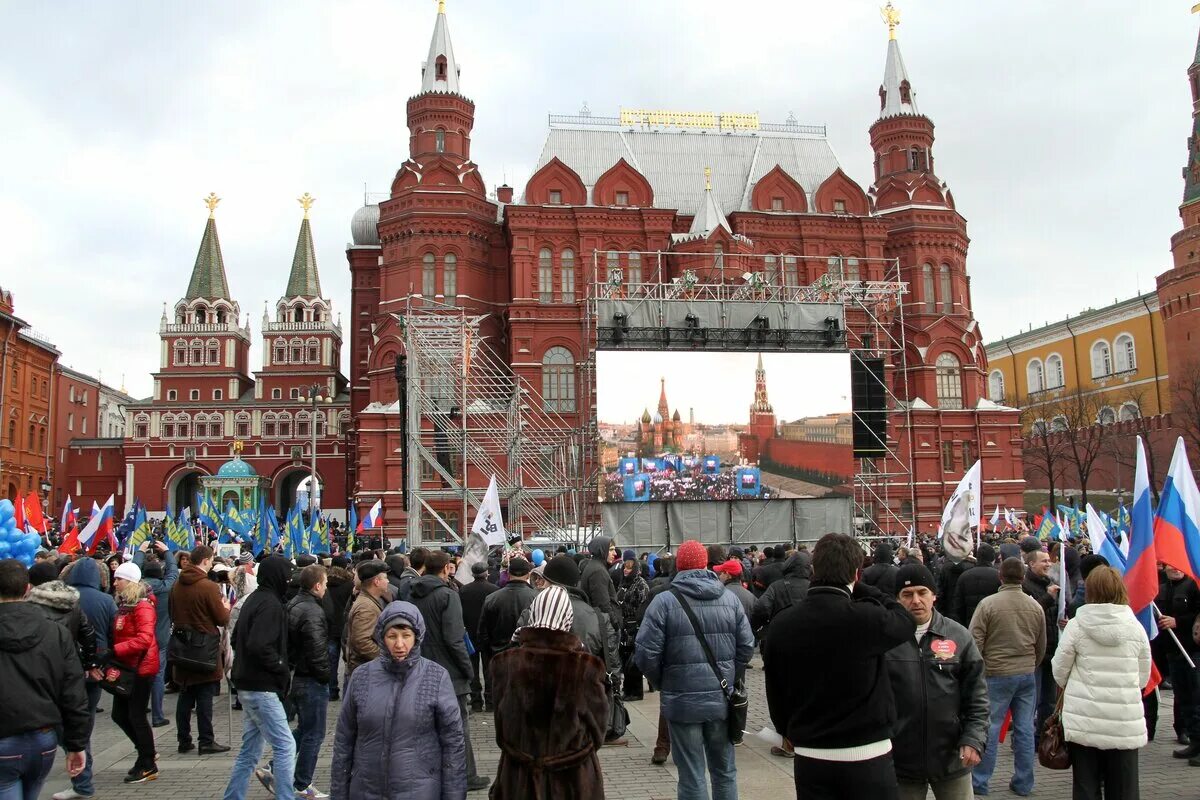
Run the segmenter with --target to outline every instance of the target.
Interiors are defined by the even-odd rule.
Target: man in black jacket
[[[331,676],[329,667],[327,618],[321,602],[327,591],[327,573],[323,566],[311,565],[300,571],[300,592],[287,604],[288,646],[288,661],[294,673],[289,697],[297,715],[297,727],[294,733],[297,752],[293,778],[296,792],[316,797],[320,793],[311,786],[318,756],[324,737]]]
[[[964,626],[969,626],[975,610],[983,599],[996,593],[1001,584],[999,571],[995,566],[995,551],[992,545],[984,543],[979,546],[976,555],[976,565],[961,574],[956,585],[950,612],[945,615]]]
[[[917,627],[909,613],[895,599],[857,581],[863,557],[859,544],[847,535],[830,533],[819,541],[813,551],[813,580],[804,601],[782,612],[771,624],[763,648],[769,714],[777,732],[789,739],[795,749],[794,772],[798,797],[860,797],[875,800],[898,800],[898,788],[891,756],[891,739],[896,718],[895,706],[884,655],[894,647],[913,638]]]
[[[247,597],[232,634],[234,660],[231,677],[244,711],[244,737],[226,791],[226,797],[244,797],[252,772],[273,792],[273,785],[290,788],[293,784],[296,751],[295,740],[289,726],[281,698],[288,693],[290,674],[288,660],[288,625],[284,601],[292,571],[292,563],[282,556],[271,556],[262,561],[257,570],[257,589]],[[273,772],[254,771],[262,750],[264,737],[273,749]]]
[[[491,780],[478,774],[468,727],[468,702],[472,669],[464,638],[466,633],[461,602],[458,594],[449,585],[449,555],[442,551],[434,551],[427,556],[424,563],[425,574],[411,583],[409,600],[421,612],[427,632],[421,646],[421,655],[441,665],[449,674],[459,705],[463,724],[466,752],[468,790],[474,791],[488,786]]]
[[[471,711],[479,714],[485,710],[485,704],[490,709],[490,686],[485,694],[485,670],[481,670],[481,647],[476,640],[483,607],[486,600],[491,594],[498,591],[498,587],[487,579],[488,565],[484,562],[478,562],[471,565],[472,581],[459,590],[459,597],[462,605],[465,628],[474,645],[469,654],[472,670],[470,688]]]
[[[596,536],[588,545],[589,558],[584,558],[580,564],[580,588],[587,596],[589,603],[598,611],[608,616],[610,621],[614,619],[617,596],[616,588],[608,569],[618,550],[610,537]]]
[[[1053,564],[1048,553],[1039,549],[1025,552],[1026,575],[1021,588],[1041,605],[1046,621],[1046,645],[1045,656],[1036,671],[1038,702],[1034,728],[1035,742],[1039,741],[1045,720],[1054,710],[1058,688],[1052,674],[1051,663],[1057,647],[1059,636],[1058,613],[1058,595],[1061,590],[1050,574]]]
[[[897,720],[892,738],[894,765],[903,797],[924,796],[930,786],[935,797],[968,800],[972,797],[971,771],[980,760],[987,743],[990,711],[983,659],[969,630],[933,609],[936,585],[932,573],[921,563],[900,566],[896,576],[898,598],[917,624],[916,639],[911,637],[887,653],[888,671],[896,705]]]
[[[394,599],[409,601],[413,582],[420,579],[426,573],[426,560],[431,553],[426,547],[415,547],[408,556],[408,563],[402,573]]]
[[[62,626],[45,618],[39,609],[23,601],[30,587],[27,568],[15,559],[2,559],[0,563],[0,686],[4,687],[6,702],[0,704],[0,758],[5,764],[4,780],[24,784],[25,797],[37,797],[46,774],[50,770],[59,741],[56,729],[62,728],[62,744],[67,753],[67,771],[73,778],[83,770],[90,731],[90,714],[81,665],[74,641]]]
[[[328,654],[330,674],[330,700],[338,700],[340,696],[338,676],[338,670],[341,659],[342,634],[347,610],[354,587],[353,575],[348,570],[349,561],[344,555],[333,556],[332,565],[327,572],[327,588],[322,603],[326,614],[328,638]]]
[[[772,582],[767,589],[755,602],[750,619],[753,631],[762,636],[771,620],[787,608],[801,601],[808,591],[812,574],[810,553],[797,551],[785,562],[781,578]]]
[[[893,562],[894,554],[890,544],[882,542],[876,545],[873,556],[874,563],[862,572],[862,583],[875,587],[885,594],[895,595],[895,576],[898,569]]]

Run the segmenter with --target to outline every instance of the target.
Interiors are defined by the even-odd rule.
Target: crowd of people
[[[697,467],[690,470],[677,472],[673,470],[649,474],[649,501],[670,501],[731,500],[745,499],[744,495],[739,494],[735,469],[725,467],[720,472],[709,474]],[[624,476],[618,472],[609,472],[604,475],[604,500],[612,502],[630,499],[625,497]],[[757,499],[771,499],[776,496],[776,490],[764,486],[753,496]]]
[[[853,537],[830,533],[809,547],[728,548],[686,540],[672,554],[623,551],[608,537],[535,559],[517,545],[460,574],[457,556],[442,549],[304,555],[292,560],[270,553],[219,559],[206,543],[182,553],[150,540],[129,558],[40,553],[31,569],[12,559],[0,560],[0,686],[22,702],[0,704],[0,798],[37,798],[61,746],[73,787],[53,795],[60,800],[95,796],[91,736],[103,693],[111,694],[111,719],[133,746],[126,783],[149,783],[159,776],[153,729],[171,724],[165,696],[173,692],[177,752],[226,753],[213,728],[213,699],[226,690],[242,718],[242,737],[223,797],[242,800],[256,781],[277,797],[383,800],[460,798],[488,788],[491,798],[603,798],[605,789],[598,751],[625,741],[629,706],[658,691],[659,723],[651,763],[675,762],[682,800],[737,798],[736,750],[746,727],[745,675],[757,650],[761,653],[769,717],[779,737],[770,753],[792,761],[797,798],[970,798],[992,793],[1002,726],[1009,725],[1015,766],[1006,788],[1022,797],[1035,789],[1035,746],[1058,701],[1078,798],[1137,798],[1139,749],[1156,733],[1157,693],[1146,692],[1154,659],[1174,691],[1177,756],[1200,767],[1200,685],[1187,657],[1200,649],[1193,632],[1200,606],[1200,588],[1180,572],[1164,569],[1158,627],[1179,632],[1180,650],[1160,636],[1153,647],[1130,609],[1121,576],[1097,555],[1028,538],[984,541],[970,558],[952,563],[929,540],[897,549],[881,540],[869,555]],[[495,776],[479,772],[469,719],[486,713],[501,755]],[[328,792],[314,784],[319,759],[332,755]],[[327,714],[337,713],[332,741],[326,742]]]

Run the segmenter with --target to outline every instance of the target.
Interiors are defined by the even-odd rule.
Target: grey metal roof
[[[880,119],[901,115],[920,115],[916,103],[916,92],[912,90],[906,69],[897,40],[891,39],[888,43],[888,48],[882,89],[885,93],[884,100],[880,115]],[[901,102],[901,84],[909,80],[909,103]]]
[[[691,223],[689,234],[701,234],[706,237],[719,227],[723,228],[732,235],[732,231],[724,214],[716,202],[714,194],[712,190],[706,188],[703,204]]]
[[[379,205],[368,203],[356,211],[352,217],[351,226],[352,241],[354,245],[379,245],[378,228],[380,214]]]
[[[460,93],[459,84],[459,76],[460,70],[455,59],[444,11],[439,11],[435,24],[427,59],[422,66],[422,92],[433,92]],[[437,80],[435,65],[439,56],[446,57],[447,67],[445,79],[441,81]]]
[[[622,127],[617,118],[588,117],[550,118],[550,129],[535,171],[556,157],[578,174],[590,193],[599,177],[623,158],[646,178],[654,190],[654,206],[694,216],[705,201],[705,167],[711,167],[714,200],[724,213],[749,209],[754,184],[778,165],[802,186],[810,197],[828,176],[840,167],[822,127],[791,125],[763,125],[759,131],[723,131],[718,129]]]

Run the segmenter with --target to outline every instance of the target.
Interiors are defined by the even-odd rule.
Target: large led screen
[[[597,354],[597,410],[602,471],[598,496],[605,502],[640,502],[798,498],[851,494],[854,468],[849,354],[841,353],[755,353],[602,351]]]

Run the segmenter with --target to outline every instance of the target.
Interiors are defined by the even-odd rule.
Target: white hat
[[[125,562],[118,566],[114,574],[114,578],[121,578],[135,583],[141,581],[141,569],[135,564],[131,562]]]

